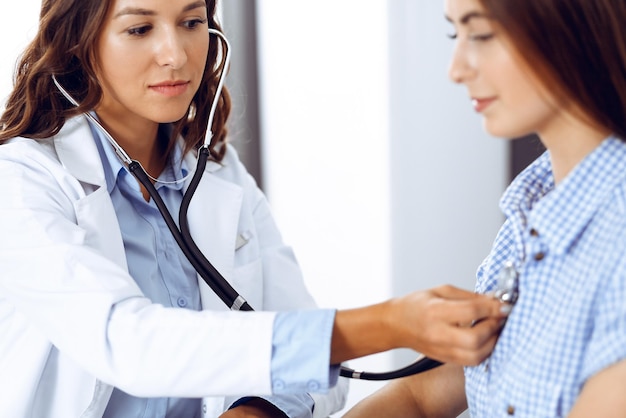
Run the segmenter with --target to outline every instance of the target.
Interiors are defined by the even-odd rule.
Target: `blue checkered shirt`
[[[479,366],[466,368],[466,389],[471,417],[565,417],[573,406],[587,379],[607,367],[626,358],[626,143],[615,138],[608,138],[588,156],[556,187],[548,153],[544,154],[515,179],[503,196],[500,204],[506,218],[490,254],[478,269],[477,291],[483,293],[494,289],[498,275],[506,261],[513,261],[519,273],[519,298],[491,356]]]

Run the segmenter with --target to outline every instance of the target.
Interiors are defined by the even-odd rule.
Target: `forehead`
[[[122,12],[122,14],[141,14],[145,13],[149,14],[154,13],[178,11],[176,12],[191,10],[198,8],[206,8],[206,0],[111,0],[110,5],[110,11],[116,13]]]
[[[474,18],[486,18],[486,11],[479,0],[444,0],[444,11],[446,18],[454,23],[466,23]]]

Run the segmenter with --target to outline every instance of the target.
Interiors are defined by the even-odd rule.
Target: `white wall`
[[[12,89],[15,66],[17,58],[27,44],[36,33],[41,0],[22,0],[18,2],[3,2],[0,6],[0,38],[2,41],[0,44],[0,52],[3,58],[0,61],[0,109],[2,109],[6,100]]]
[[[453,44],[446,35],[452,30],[443,18],[443,2],[428,0],[319,0],[315,1],[265,0],[257,2],[259,14],[264,185],[286,240],[295,247],[309,287],[321,305],[343,308],[363,305],[410,291],[450,283],[472,290],[477,265],[487,253],[502,219],[497,203],[506,182],[505,144],[484,134],[464,89],[449,82],[446,71]],[[404,365],[415,357],[415,353],[402,349],[389,355],[379,355],[353,362],[355,368],[379,370]],[[355,381],[352,386],[348,407],[377,388],[381,383]]]
[[[320,0],[314,1],[264,0],[258,2],[261,112],[264,181],[265,189],[285,238],[295,249],[311,291],[322,306],[347,308],[380,301],[392,295],[391,268],[390,166],[389,150],[387,45],[388,40],[386,3],[378,0]],[[390,356],[381,355],[351,363],[356,368],[384,370],[390,368]],[[352,396],[359,398],[380,384],[357,382],[352,384]]]

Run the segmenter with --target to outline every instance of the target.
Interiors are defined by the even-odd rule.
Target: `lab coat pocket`
[[[234,268],[231,283],[237,292],[242,295],[255,310],[261,310],[263,306],[263,285],[262,260],[260,258],[243,265],[237,266]]]

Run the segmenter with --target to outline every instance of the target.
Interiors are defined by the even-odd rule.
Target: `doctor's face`
[[[103,99],[96,110],[100,118],[113,118],[117,121],[136,124],[174,122],[185,116],[192,99],[198,88],[203,76],[208,53],[209,41],[206,4],[204,0],[113,0],[99,36],[96,51],[98,78],[103,91]]]
[[[557,118],[557,111],[553,99],[529,70],[527,66],[515,51],[503,31],[489,17],[487,12],[478,0],[445,0],[445,9],[446,17],[454,27],[455,48],[449,70],[449,77],[456,83],[464,84],[467,89],[475,111],[482,115],[484,127],[491,135],[507,138],[519,137],[532,133],[542,133],[554,125]]]

